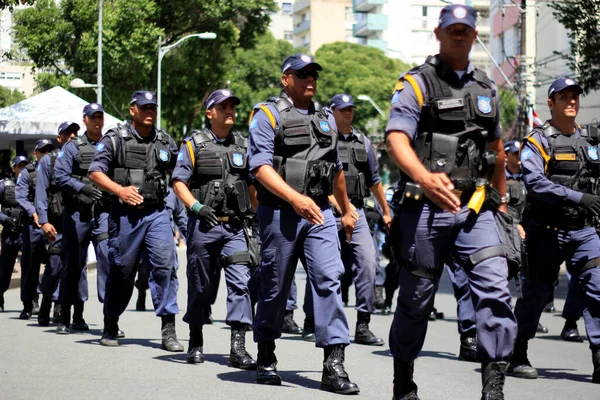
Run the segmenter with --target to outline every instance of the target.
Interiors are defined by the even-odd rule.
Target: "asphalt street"
[[[18,288],[6,292],[6,312],[0,315],[0,400],[37,399],[180,399],[188,398],[215,399],[332,399],[340,396],[319,390],[323,352],[298,336],[284,335],[277,343],[278,368],[284,382],[280,388],[254,384],[255,373],[228,368],[229,329],[224,322],[226,306],[226,289],[222,283],[217,303],[213,308],[214,324],[205,328],[205,364],[190,365],[185,362],[185,353],[169,353],[160,349],[160,321],[152,311],[135,312],[135,294],[120,321],[120,327],[127,333],[119,348],[106,348],[99,345],[102,326],[102,308],[96,297],[95,275],[92,271],[90,275],[90,299],[86,305],[85,317],[91,328],[90,332],[62,336],[54,333],[54,325],[45,328],[37,325],[37,320],[24,321],[17,319],[21,308]],[[505,389],[506,399],[600,399],[600,386],[591,384],[592,365],[588,343],[565,343],[559,337],[563,321],[558,314],[543,314],[542,321],[551,331],[530,342],[530,360],[539,369],[540,378],[536,380],[507,379]],[[457,361],[459,338],[456,327],[456,305],[448,279],[444,276],[436,301],[437,310],[445,313],[445,319],[431,322],[424,348],[416,364],[415,378],[421,399],[480,399],[480,364]],[[351,379],[359,385],[361,399],[391,399],[393,366],[387,343],[392,316],[373,315],[371,325],[372,332],[386,339],[385,347],[349,346],[346,352],[346,367]],[[180,313],[177,320],[179,337],[187,350],[188,329],[181,319],[186,305],[186,288],[184,252],[179,251],[181,261],[179,299]],[[560,311],[564,303],[566,279],[562,276],[555,307]],[[300,267],[297,275],[298,293],[303,293],[306,277]],[[352,338],[356,321],[356,313],[350,306],[347,310]],[[256,347],[249,332],[247,341],[250,354],[256,356]],[[296,310],[295,320],[301,325],[304,317],[301,310]],[[579,324],[582,334],[584,329],[582,320]]]

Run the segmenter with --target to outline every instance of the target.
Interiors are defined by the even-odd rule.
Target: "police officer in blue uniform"
[[[79,282],[86,264],[87,254],[90,241],[93,243],[97,262],[97,290],[100,303],[104,300],[105,286],[109,268],[108,255],[108,198],[87,178],[88,170],[95,152],[96,145],[101,140],[104,123],[104,111],[101,104],[92,103],[83,107],[83,120],[86,130],[82,136],[74,138],[63,146],[56,159],[55,174],[56,185],[62,190],[62,196],[65,208],[63,215],[63,242],[71,244],[63,248],[62,259],[63,271],[61,271],[61,281],[59,295],[59,302],[66,315],[72,304],[77,310],[84,305],[77,300]],[[51,304],[43,302],[41,309],[49,314]],[[73,325],[74,330],[81,324],[74,320]]]
[[[440,54],[428,58],[425,63],[401,76],[394,91],[388,125],[386,129],[388,153],[402,172],[402,182],[395,198],[403,204],[395,216],[392,228],[392,246],[396,257],[405,261],[406,267],[400,271],[400,291],[390,335],[390,346],[394,359],[394,395],[396,399],[418,399],[417,386],[413,380],[414,362],[423,346],[428,321],[444,262],[464,269],[467,275],[476,316],[476,329],[478,341],[478,356],[482,363],[482,400],[502,398],[505,371],[512,352],[516,329],[508,285],[508,269],[494,215],[496,209],[506,210],[504,163],[504,151],[500,135],[498,95],[495,86],[485,73],[469,63],[468,56],[476,37],[476,11],[470,6],[448,5],[441,10],[438,27],[434,31],[440,45]]]
[[[173,236],[168,213],[165,209],[165,197],[167,193],[167,172],[174,167],[177,155],[177,145],[165,131],[156,129],[154,125],[157,114],[156,94],[148,91],[137,91],[132,96],[130,106],[131,121],[107,132],[96,146],[96,152],[89,169],[89,179],[99,188],[112,194],[109,222],[109,253],[110,269],[106,284],[104,304],[104,329],[100,344],[107,346],[118,346],[118,318],[125,310],[132,295],[137,268],[140,262],[145,262],[151,277],[150,286],[156,315],[161,317],[162,349],[178,352],[185,350],[177,340],[175,326],[175,316],[178,312],[177,299],[178,281],[175,268],[172,242],[164,239]]]
[[[58,157],[64,154],[62,150],[53,149],[50,153],[40,159],[37,170],[37,181],[35,193],[35,205],[40,226],[44,235],[48,242],[49,265],[51,273],[45,272],[40,283],[40,289],[43,297],[42,301],[43,307],[38,318],[39,324],[46,327],[49,323],[49,317],[52,297],[59,284],[58,276],[63,284],[66,278],[62,257],[64,199],[56,179],[55,168]],[[70,329],[82,331],[88,331],[89,327],[83,317],[84,303],[88,298],[87,276],[84,270],[80,269],[74,282],[73,297],[70,304],[63,301],[66,289],[65,285],[59,292],[58,302],[61,306],[60,318],[56,330],[57,334],[70,334]],[[57,140],[61,149],[72,139],[76,136],[80,126],[74,122],[66,121],[59,126]],[[71,327],[71,303],[73,303],[73,323]],[[72,247],[76,241],[72,239],[67,247]]]
[[[334,194],[342,212],[342,224],[350,243],[354,222],[346,192],[346,184],[337,150],[337,133],[334,119],[318,104],[312,101],[316,91],[318,72],[323,68],[305,53],[289,56],[283,63],[281,83],[284,89],[281,95],[256,106],[250,123],[248,152],[250,170],[256,179],[259,205],[257,214],[262,245],[261,254],[259,298],[254,326],[254,338],[258,345],[257,383],[278,385],[282,383],[276,367],[275,340],[280,337],[290,285],[301,253],[305,254],[308,277],[313,293],[316,345],[325,349],[321,388],[343,394],[358,393],[359,389],[349,378],[344,368],[345,348],[349,343],[349,332],[340,294],[340,278],[344,270],[339,251],[340,247],[335,220],[328,202],[328,196]]]
[[[48,262],[48,255],[42,231],[38,222],[38,215],[34,204],[34,200],[37,177],[37,164],[42,157],[55,148],[50,139],[41,139],[36,142],[34,149],[35,164],[28,164],[19,174],[16,185],[16,198],[18,203],[26,212],[28,221],[24,224],[22,238],[22,247],[21,268],[22,272],[21,289],[21,299],[24,307],[19,318],[27,320],[32,316],[33,300],[37,292],[41,264]],[[52,274],[51,268],[46,268],[43,275]],[[58,270],[53,273],[58,277]]]
[[[186,207],[190,209],[187,249],[188,305],[184,320],[190,327],[190,340],[187,363],[200,363],[204,362],[203,347],[203,327],[206,310],[211,304],[211,279],[214,269],[223,267],[228,291],[226,324],[231,327],[229,366],[242,369],[256,369],[256,363],[245,349],[245,334],[252,321],[252,307],[248,285],[250,278],[250,257],[242,224],[246,215],[251,213],[250,191],[255,196],[254,187],[247,184],[249,180],[246,151],[247,143],[240,133],[230,131],[235,122],[236,107],[241,101],[227,89],[220,89],[211,93],[205,101],[206,113],[210,126],[186,139],[180,151],[173,175],[173,190]]]
[[[344,174],[346,181],[346,189],[355,223],[351,242],[346,240],[346,236],[340,219],[341,211],[334,197],[329,197],[337,212],[336,217],[343,260],[346,273],[353,277],[356,291],[356,298],[357,322],[354,342],[358,344],[380,346],[384,344],[383,340],[375,336],[369,329],[371,314],[375,312],[375,282],[377,266],[377,256],[370,228],[365,215],[364,204],[369,192],[374,196],[382,210],[382,218],[386,227],[391,226],[391,217],[389,208],[386,202],[379,172],[379,167],[376,155],[369,139],[352,124],[354,117],[354,104],[352,96],[345,94],[334,95],[330,102],[330,107],[336,123],[338,134],[338,154],[344,168]]]
[[[594,364],[593,383],[600,383],[600,240],[594,227],[600,215],[600,189],[597,184],[600,173],[599,145],[590,138],[583,135],[575,121],[579,108],[579,97],[583,90],[573,79],[559,78],[550,85],[548,93],[548,104],[552,118],[542,126],[535,128],[522,142],[520,157],[524,182],[528,192],[526,211],[529,221],[526,228],[527,266],[523,272],[522,298],[518,299],[515,309],[519,330],[509,370],[515,377],[533,379],[537,378],[537,370],[531,366],[527,355],[528,341],[535,336],[537,323],[551,293],[561,264],[565,262],[576,292],[572,293],[580,299]]]
[[[16,199],[16,184],[14,179],[6,178],[0,182],[0,222],[3,227],[1,236],[0,265],[0,312],[4,312],[4,293],[8,290],[14,266],[20,249],[22,244],[21,237],[24,225],[27,221],[25,212],[20,206]],[[28,164],[28,159],[24,156],[16,156],[12,161],[11,165],[15,177],[18,177],[20,172]]]

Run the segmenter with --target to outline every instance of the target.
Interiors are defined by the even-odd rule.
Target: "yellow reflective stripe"
[[[252,111],[249,117],[248,121],[248,125],[250,126],[252,119],[253,118],[255,114],[255,110],[252,110]]]
[[[195,166],[195,157],[193,149],[191,142],[193,140],[190,140],[186,141],[186,146],[187,146],[190,159],[192,167],[192,170]]]
[[[422,107],[424,100],[423,94],[418,83],[416,82],[415,78],[411,75],[410,74],[406,74],[403,78],[405,80],[410,84],[414,91],[417,98],[418,104],[420,108]]]
[[[276,122],[275,118],[273,114],[267,106],[263,104],[263,105],[260,106],[260,108],[267,116],[268,117],[272,127],[274,130],[276,127]]]
[[[544,170],[546,173],[548,162],[550,160],[550,156],[547,153],[543,146],[536,140],[532,137],[527,137],[524,139],[528,141],[536,147],[542,156],[544,160]],[[523,145],[522,147],[521,145],[521,151],[522,149]]]

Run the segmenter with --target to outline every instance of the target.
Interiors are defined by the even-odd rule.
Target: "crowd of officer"
[[[277,368],[276,341],[283,332],[301,333],[323,351],[321,389],[341,394],[360,393],[345,369],[345,349],[351,341],[342,295],[344,274],[355,284],[357,320],[354,343],[381,346],[385,342],[370,331],[369,322],[377,303],[390,313],[391,303],[375,287],[399,292],[389,338],[394,370],[393,399],[419,399],[413,377],[416,359],[422,349],[441,274],[446,265],[457,295],[461,359],[481,362],[482,400],[502,399],[505,375],[532,379],[538,376],[528,359],[528,341],[545,328],[539,324],[540,315],[551,300],[561,262],[565,261],[570,275],[569,297],[563,338],[573,338],[573,324],[583,314],[593,360],[593,383],[600,383],[600,242],[596,229],[600,216],[600,160],[598,139],[586,134],[575,122],[582,88],[572,79],[560,78],[551,85],[547,98],[552,118],[520,142],[502,143],[500,138],[499,97],[494,82],[467,60],[477,34],[475,10],[470,6],[452,5],[443,8],[435,32],[441,52],[399,77],[393,92],[386,136],[388,154],[402,173],[391,197],[384,194],[376,156],[368,138],[352,125],[355,106],[351,94],[337,94],[325,108],[314,101],[321,66],[310,55],[296,54],[285,59],[281,71],[281,94],[253,107],[247,138],[233,129],[240,99],[224,88],[212,92],[205,101],[206,128],[191,132],[179,149],[166,131],[155,128],[157,104],[154,92],[137,90],[131,97],[129,121],[102,134],[105,113],[100,103],[83,107],[84,134],[77,123],[65,122],[58,127],[57,148],[46,138],[35,143],[35,165],[19,155],[11,163],[17,180],[0,181],[2,244],[0,259],[0,291],[5,293],[18,250],[22,246],[22,320],[37,312],[39,325],[48,326],[53,301],[57,312],[57,334],[89,329],[83,316],[87,294],[86,254],[92,242],[98,262],[98,300],[103,303],[104,325],[100,345],[117,347],[124,334],[117,325],[132,296],[134,285],[140,290],[137,309],[145,309],[145,289],[149,288],[156,315],[161,319],[162,349],[174,352],[185,351],[176,334],[178,263],[173,236],[176,223],[187,242],[187,307],[183,319],[189,326],[188,364],[204,363],[204,325],[211,322],[210,313],[222,269],[227,287],[227,325],[231,327],[229,367],[255,371],[258,384],[279,385],[283,382]],[[390,263],[385,281],[377,277],[379,267],[371,220],[377,218],[388,237]],[[304,330],[292,320],[296,299],[294,275],[299,260],[307,274]],[[507,283],[519,273],[521,295],[513,312]],[[259,352],[254,360],[246,344],[246,333],[251,330]],[[364,201],[370,192],[374,200],[369,209]],[[38,291],[42,296],[41,306],[35,311]],[[377,207],[381,216],[366,218]],[[39,282],[41,264],[46,266]]]

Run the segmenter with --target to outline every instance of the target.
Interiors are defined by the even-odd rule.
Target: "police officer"
[[[167,172],[174,167],[177,155],[177,147],[173,140],[165,131],[156,129],[154,125],[157,114],[156,94],[148,91],[137,91],[132,95],[130,106],[131,121],[107,132],[96,146],[96,152],[89,169],[89,178],[96,186],[112,194],[111,209],[109,216],[109,253],[110,269],[106,284],[104,304],[104,329],[100,344],[107,346],[118,346],[118,318],[125,310],[132,295],[137,268],[143,257],[151,277],[150,284],[156,315],[161,317],[162,348],[168,351],[183,352],[183,346],[177,341],[174,316],[178,313],[177,298],[178,281],[175,268],[172,243],[164,238],[173,237],[168,213],[165,209],[165,197],[167,193]]]
[[[48,262],[48,255],[43,234],[38,221],[38,214],[34,205],[34,200],[37,177],[37,164],[44,155],[55,148],[50,139],[41,139],[36,142],[34,149],[35,164],[30,164],[20,171],[16,184],[16,199],[20,206],[25,210],[28,220],[23,226],[21,268],[22,272],[21,289],[21,300],[24,306],[19,318],[26,320],[32,316],[33,300],[37,293],[41,263]],[[58,278],[58,271],[52,272],[51,268],[44,269],[44,275],[54,275]]]
[[[281,95],[255,107],[249,130],[249,167],[257,181],[259,206],[257,213],[262,246],[261,255],[259,298],[254,326],[254,338],[258,345],[257,383],[278,385],[282,383],[276,367],[275,340],[280,337],[287,299],[292,279],[301,253],[305,254],[307,271],[313,296],[316,331],[316,346],[324,348],[324,358],[321,388],[344,394],[358,393],[359,387],[350,381],[343,364],[345,348],[349,343],[348,325],[339,293],[341,276],[344,270],[340,257],[336,224],[328,203],[328,196],[334,194],[343,214],[342,225],[350,242],[354,223],[346,193],[346,184],[337,150],[337,135],[334,118],[313,100],[321,67],[310,55],[298,54],[288,57],[283,64],[281,80],[283,88]]]
[[[389,208],[386,202],[380,177],[377,158],[369,139],[353,125],[355,105],[352,96],[345,94],[337,94],[331,99],[330,105],[338,130],[338,154],[343,165],[348,197],[351,203],[351,210],[355,223],[351,242],[346,240],[345,234],[340,218],[336,217],[342,253],[342,260],[345,265],[346,273],[355,278],[357,321],[354,342],[358,344],[381,346],[385,343],[381,338],[376,337],[369,329],[370,316],[375,310],[375,282],[377,266],[377,256],[370,228],[365,216],[364,201],[370,192],[374,197],[382,210],[382,217],[386,228],[391,224],[391,217]],[[330,199],[339,216],[342,211],[332,195]]]
[[[55,169],[55,178],[57,186],[61,189],[65,208],[63,215],[64,242],[70,245],[65,246],[62,256],[63,271],[61,271],[61,281],[59,299],[64,315],[67,316],[72,304],[77,311],[84,306],[77,299],[79,281],[86,264],[87,252],[90,242],[93,243],[97,261],[97,289],[99,301],[104,302],[105,286],[109,268],[108,255],[108,196],[103,200],[103,193],[91,183],[87,175],[96,147],[102,136],[102,129],[104,125],[104,111],[101,104],[92,103],[83,107],[83,121],[86,128],[84,135],[74,138],[63,146],[57,157]],[[42,304],[42,310],[49,314],[50,303]],[[76,329],[81,324],[74,320],[72,328]]]
[[[538,321],[554,285],[561,264],[565,260],[575,292],[571,293],[580,299],[594,364],[593,383],[600,383],[600,240],[594,227],[600,212],[600,189],[597,184],[600,173],[599,145],[583,135],[575,121],[579,108],[579,98],[583,90],[573,79],[559,78],[550,85],[548,92],[548,104],[552,118],[542,126],[536,128],[523,140],[520,155],[523,179],[528,192],[526,211],[530,219],[526,228],[527,267],[523,272],[522,298],[517,300],[515,311],[519,327],[514,353],[509,370],[515,377],[537,379],[537,370],[531,366],[527,356],[528,341],[535,336]]]
[[[42,231],[48,242],[49,263],[51,274],[45,273],[40,284],[40,290],[43,296],[41,313],[38,317],[38,321],[43,327],[48,325],[52,297],[59,284],[57,276],[61,277],[60,281],[65,283],[65,279],[69,279],[64,272],[64,264],[61,258],[63,238],[63,221],[64,199],[56,179],[55,168],[58,157],[65,155],[63,150],[54,149],[40,160],[37,170],[37,181],[35,195],[35,205]],[[74,304],[72,330],[88,331],[89,327],[83,317],[83,304],[88,299],[87,274],[80,268],[74,281],[74,290],[72,303]],[[66,286],[63,286],[63,290],[59,290],[59,297],[58,302],[61,306],[60,318],[56,330],[57,334],[70,334],[71,314],[70,303],[64,302]],[[73,138],[77,135],[80,126],[74,122],[66,121],[59,126],[57,140],[61,149]],[[68,241],[69,245],[65,249],[72,247],[78,241],[74,238]]]
[[[245,349],[245,334],[252,321],[252,307],[248,285],[251,276],[249,268],[250,258],[242,224],[245,215],[251,213],[246,150],[246,141],[239,133],[230,131],[235,122],[236,107],[241,101],[227,89],[220,89],[211,93],[206,100],[206,116],[210,122],[210,126],[186,139],[180,151],[173,175],[173,190],[190,211],[187,247],[188,307],[183,320],[190,325],[190,340],[187,363],[200,363],[204,362],[203,347],[203,329],[205,309],[210,306],[213,269],[223,267],[228,291],[226,323],[231,327],[229,366],[244,369],[256,369],[256,363]]]
[[[467,275],[476,316],[476,329],[478,341],[478,356],[482,363],[482,399],[502,398],[505,371],[512,352],[516,329],[508,285],[508,268],[494,216],[495,208],[506,209],[504,165],[504,152],[500,136],[498,96],[495,87],[486,74],[469,63],[468,56],[476,37],[476,11],[470,6],[448,5],[441,10],[439,23],[434,32],[440,44],[440,54],[428,58],[425,63],[401,76],[395,88],[387,131],[388,153],[402,171],[402,187],[395,196],[402,205],[392,225],[392,247],[398,258],[404,259],[407,265],[400,273],[400,292],[390,335],[390,346],[394,359],[394,398],[418,399],[417,386],[413,380],[414,362],[423,346],[429,316],[444,263],[463,269]]]
[[[6,178],[0,182],[0,222],[3,227],[1,237],[0,264],[0,312],[4,312],[4,293],[8,290],[14,266],[20,249],[22,244],[21,237],[23,226],[26,221],[25,212],[20,206],[16,199],[16,184],[14,179]],[[15,177],[18,177],[20,172],[28,164],[28,159],[24,156],[16,156],[12,161],[11,165]]]

